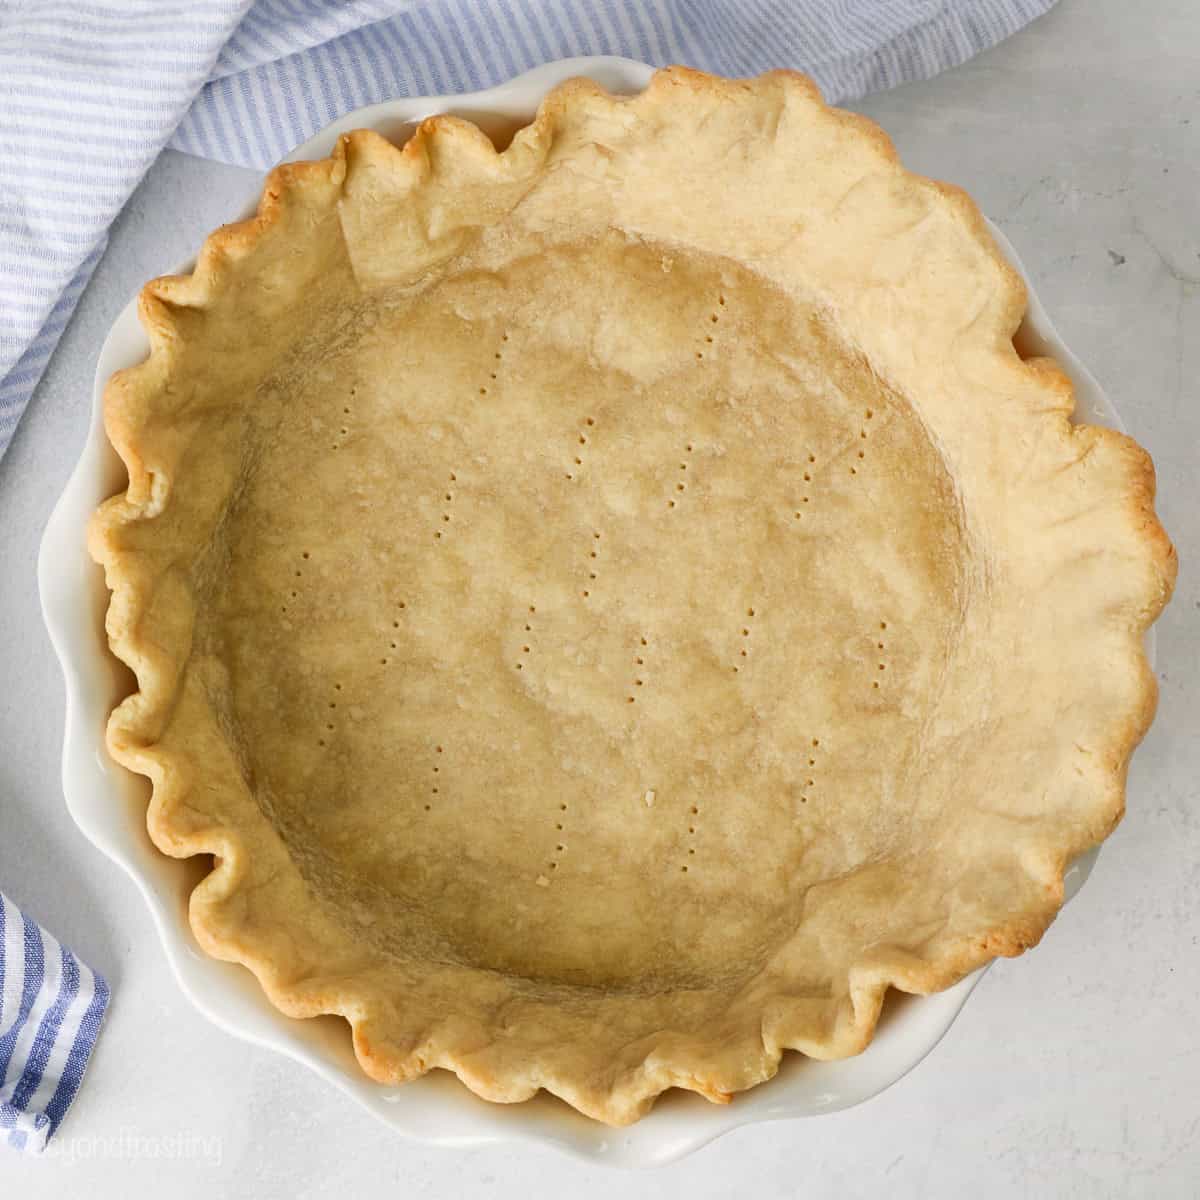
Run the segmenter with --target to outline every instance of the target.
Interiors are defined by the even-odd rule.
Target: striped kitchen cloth
[[[40,1152],[61,1121],[78,1088],[103,1019],[109,996],[107,983],[62,946],[0,892],[0,1136],[15,1148]]]
[[[102,252],[107,228],[164,144],[230,163],[264,168],[344,112],[387,98],[482,89],[551,59],[590,54],[622,55],[655,64],[684,63],[727,75],[751,75],[781,65],[809,72],[834,103],[937,73],[998,42],[1050,8],[1052,0],[278,0],[0,0],[0,457]]]

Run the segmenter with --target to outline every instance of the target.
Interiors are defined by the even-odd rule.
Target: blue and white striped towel
[[[40,1152],[61,1121],[78,1088],[102,1021],[110,993],[106,983],[0,893],[0,1136],[16,1148]]]
[[[462,92],[490,86],[551,59],[588,54],[624,55],[659,65],[677,61],[728,75],[745,75],[782,65],[812,73],[830,101],[841,101],[941,71],[996,43],[1050,8],[1052,0],[330,0],[0,0],[0,457],[103,250],[105,231],[163,145],[231,163],[267,167],[325,124],[354,108],[394,97]]]

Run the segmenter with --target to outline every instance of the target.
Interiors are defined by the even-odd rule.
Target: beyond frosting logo
[[[164,1135],[146,1136],[124,1127],[114,1137],[89,1136],[61,1137],[50,1139],[43,1156],[68,1160],[118,1159],[131,1160],[140,1159],[191,1160],[215,1167],[222,1166],[223,1140],[217,1136],[203,1136],[182,1131]]]

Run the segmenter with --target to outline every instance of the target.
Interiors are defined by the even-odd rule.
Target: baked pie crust
[[[148,830],[165,854],[215,856],[189,907],[194,932],[208,953],[246,965],[287,1015],[342,1014],[365,1072],[388,1084],[446,1067],[487,1100],[521,1101],[543,1088],[605,1123],[636,1121],[669,1086],[723,1100],[774,1075],[784,1048],[833,1059],[868,1045],[888,986],[925,994],[1036,943],[1061,904],[1063,869],[1119,821],[1127,762],[1155,707],[1142,636],[1170,595],[1176,560],[1154,513],[1151,461],[1128,437],[1071,423],[1072,387],[1053,361],[1020,359],[1012,344],[1026,295],[965,193],[905,172],[875,125],[823,105],[810,81],[789,72],[732,82],[673,67],[629,100],[577,79],[555,89],[502,154],[468,122],[436,116],[399,149],[370,131],[344,136],[330,160],[285,165],[271,173],[256,217],[210,236],[191,275],[151,281],[139,300],[151,355],[113,378],[104,397],[107,432],[129,470],[129,488],[97,511],[88,542],[112,589],[107,636],[138,681],[107,726],[112,756],[154,782]]]

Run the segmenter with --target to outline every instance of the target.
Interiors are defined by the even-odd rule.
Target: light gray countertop
[[[42,528],[83,442],[97,348],[118,311],[143,281],[189,256],[209,229],[236,214],[253,183],[247,173],[167,152],[155,165],[114,228],[111,243],[0,470],[0,885],[113,982],[113,1005],[83,1088],[47,1161],[0,1150],[0,1189],[5,1195],[124,1197],[471,1195],[632,1195],[860,1197],[1194,1197],[1200,1188],[1200,683],[1200,486],[1195,479],[1200,440],[1200,10],[1193,0],[1067,0],[1006,45],[939,79],[873,98],[859,106],[889,130],[909,167],[965,186],[1015,243],[1064,339],[1098,376],[1158,468],[1160,513],[1183,562],[1175,599],[1159,625],[1160,715],[1130,769],[1127,817],[1104,850],[1091,880],[1032,953],[994,966],[944,1041],[913,1074],[872,1102],[839,1115],[739,1130],[676,1166],[624,1177],[528,1147],[448,1152],[401,1141],[299,1065],[236,1041],[201,1018],[179,992],[135,886],[76,832],[58,791],[63,688],[39,612],[34,561]]]

